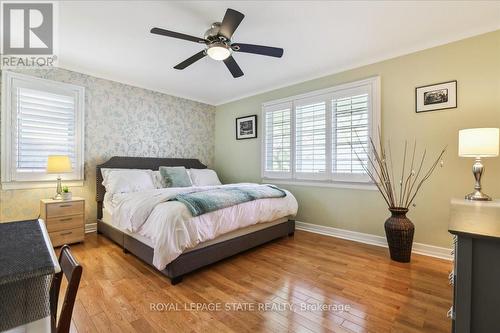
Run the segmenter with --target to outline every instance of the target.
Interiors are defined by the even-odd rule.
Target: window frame
[[[262,123],[261,154],[262,158],[261,163],[261,175],[262,181],[283,184],[328,187],[367,189],[372,190],[376,188],[367,175],[345,174],[331,172],[333,158],[332,143],[333,126],[332,117],[332,107],[331,99],[340,95],[345,91],[350,91],[356,89],[366,89],[369,93],[369,110],[368,115],[369,119],[369,137],[378,138],[381,121],[381,80],[379,75],[371,77],[337,85],[331,87],[272,101],[262,103]],[[305,100],[314,101],[319,101],[319,99],[327,100],[326,111],[327,130],[326,163],[328,177],[302,174],[296,172],[296,127],[295,121],[296,117],[295,105],[299,101]],[[266,130],[265,117],[267,109],[287,103],[291,105],[291,172],[287,175],[272,176],[273,173],[265,170],[266,138]]]
[[[85,88],[80,86],[56,81],[49,80],[9,71],[2,71],[2,92],[1,125],[1,182],[3,190],[14,189],[45,188],[55,186],[55,179],[58,175],[52,175],[48,178],[46,173],[40,173],[38,177],[26,177],[26,179],[18,179],[15,176],[15,158],[16,148],[14,147],[13,138],[15,127],[15,116],[12,101],[12,90],[15,85],[16,80],[26,83],[27,88],[43,90],[52,93],[55,91],[61,91],[74,94],[75,98],[75,133],[76,151],[75,172],[69,175],[61,174],[61,178],[65,181],[65,185],[72,186],[83,186],[84,176],[84,137],[85,93]]]

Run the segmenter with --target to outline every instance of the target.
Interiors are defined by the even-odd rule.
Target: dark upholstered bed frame
[[[182,281],[183,275],[231,256],[268,242],[281,237],[293,235],[295,228],[295,221],[289,220],[284,222],[256,231],[233,238],[182,254],[168,265],[165,269],[160,272],[170,278],[172,284],[176,284]],[[111,226],[101,221],[105,188],[102,184],[101,168],[142,169],[158,170],[160,166],[182,166],[189,168],[203,169],[207,167],[196,159],[154,158],[136,157],[112,157],[110,160],[96,167],[96,189],[97,211],[97,232],[104,235],[122,247],[125,253],[129,252],[151,265],[153,261],[153,249],[145,244],[118,229]]]

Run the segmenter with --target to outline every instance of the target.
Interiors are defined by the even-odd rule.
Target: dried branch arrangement
[[[424,149],[422,156],[416,159],[416,153],[417,143],[414,144],[412,149],[405,140],[403,162],[399,184],[396,183],[396,179],[394,175],[394,166],[392,160],[392,152],[389,140],[388,144],[387,151],[379,138],[378,148],[370,136],[368,150],[362,146],[367,157],[368,163],[364,164],[357,152],[356,155],[366,173],[377,187],[387,204],[389,208],[404,208],[408,209],[410,207],[422,186],[431,176],[438,164],[443,165],[442,160],[447,148],[446,146],[442,149],[440,153],[428,169],[424,173],[423,168],[428,152]]]

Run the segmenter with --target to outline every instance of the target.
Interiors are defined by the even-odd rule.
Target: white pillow
[[[147,171],[151,173],[153,180],[154,185],[155,183],[155,188],[159,189],[160,188],[165,188],[166,186],[164,183],[163,178],[160,173],[159,170],[154,171],[150,169],[131,169],[111,168],[102,168],[101,171],[102,176],[103,180],[107,178],[106,177],[109,172],[116,171],[131,171],[129,170],[138,171]]]
[[[103,184],[106,188],[106,192],[111,194],[120,193],[136,192],[154,189],[157,187],[154,184],[151,170],[129,169],[109,169],[101,174],[103,174]]]
[[[155,187],[159,189],[162,188],[166,188],[167,186],[159,170],[150,171],[152,172],[153,181],[155,185]]]
[[[107,175],[111,172],[118,171],[151,171],[153,170],[145,169],[133,169],[115,168],[101,168],[101,173],[103,180],[106,179]]]
[[[189,168],[188,173],[191,179],[193,186],[206,186],[221,185],[221,183],[215,171],[210,169],[190,169]]]

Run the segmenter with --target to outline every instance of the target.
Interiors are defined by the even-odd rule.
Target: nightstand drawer
[[[66,216],[51,218],[46,221],[46,225],[48,232],[52,232],[83,227],[84,225],[84,219],[83,215],[74,215],[72,216]]]
[[[68,244],[83,241],[84,237],[84,230],[83,225],[82,227],[54,232],[49,232],[51,242],[54,247],[60,246],[64,244]]]
[[[63,216],[83,214],[84,206],[84,201],[74,201],[72,202],[62,202],[47,204],[46,211],[46,216],[47,220],[48,220],[54,217]]]

